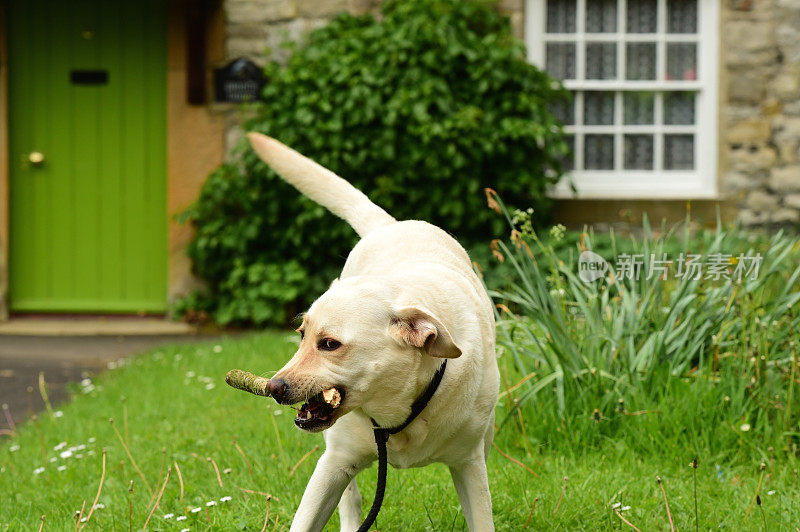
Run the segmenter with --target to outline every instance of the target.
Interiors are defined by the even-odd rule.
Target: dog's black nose
[[[287,382],[284,379],[278,378],[277,379],[273,378],[268,381],[267,386],[271,396],[279,403],[283,403],[289,387]]]

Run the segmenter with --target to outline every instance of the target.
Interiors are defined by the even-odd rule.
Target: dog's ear
[[[389,329],[390,334],[397,340],[419,348],[431,356],[445,358],[455,358],[460,356],[462,351],[455,343],[446,327],[435,317],[427,311],[414,307],[407,307],[395,310],[393,320]]]

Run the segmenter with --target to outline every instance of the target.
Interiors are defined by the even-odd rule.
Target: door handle
[[[28,160],[32,166],[37,167],[42,166],[43,162],[44,164],[45,157],[43,153],[36,151],[32,151],[28,156]]]

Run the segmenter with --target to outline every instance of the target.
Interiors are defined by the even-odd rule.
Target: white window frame
[[[553,198],[602,199],[684,199],[717,197],[718,127],[719,25],[719,0],[698,0],[698,25],[696,34],[666,34],[666,0],[658,0],[658,21],[657,34],[623,34],[626,11],[626,0],[620,0],[617,6],[617,33],[585,33],[585,11],[587,0],[577,0],[576,32],[568,34],[546,34],[546,0],[526,0],[524,29],[529,61],[544,70],[545,42],[563,41],[576,43],[576,74],[581,78],[585,69],[585,51],[582,44],[585,40],[623,43],[638,40],[656,43],[656,71],[659,78],[663,78],[667,42],[697,42],[698,81],[679,80],[628,81],[621,78],[625,62],[625,45],[617,45],[617,80],[565,80],[564,86],[575,93],[575,116],[578,123],[582,122],[582,91],[589,90],[619,91],[624,90],[656,91],[655,125],[643,126],[621,125],[621,94],[617,93],[615,126],[565,126],[565,133],[615,133],[615,150],[622,154],[622,132],[631,133],[641,132],[654,133],[654,170],[622,170],[622,157],[615,157],[615,170],[582,170],[582,161],[576,161],[576,169],[568,173],[550,193]],[[661,125],[663,90],[689,90],[698,92],[694,126]],[[660,170],[663,163],[663,133],[694,133],[694,171]],[[582,135],[575,135],[576,160],[583,157]],[[577,195],[572,189],[571,184],[577,189]]]

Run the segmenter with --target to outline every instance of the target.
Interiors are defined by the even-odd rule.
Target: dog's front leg
[[[296,513],[290,529],[291,532],[314,532],[321,531],[331,516],[348,484],[366,464],[354,464],[347,455],[326,451],[318,462],[304,493],[299,507]]]
[[[476,455],[462,463],[450,466],[450,470],[468,527],[471,532],[489,532],[494,531],[491,497],[488,484],[488,477],[484,455],[482,447]]]

